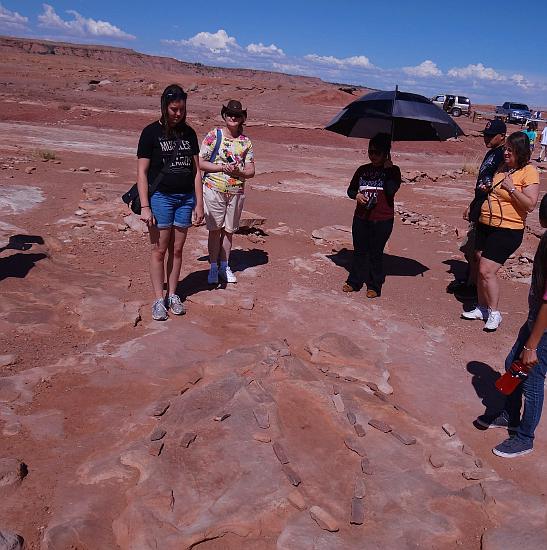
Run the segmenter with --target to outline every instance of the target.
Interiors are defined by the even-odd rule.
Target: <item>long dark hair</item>
[[[540,240],[534,259],[532,278],[532,294],[536,300],[540,303],[545,291],[545,286],[547,279],[547,232],[544,232]],[[539,212],[539,216],[540,222],[543,227],[547,226],[547,195],[544,195],[540,203]]]
[[[186,111],[182,120],[174,127],[170,128],[167,121],[168,119],[168,114],[167,112],[169,104],[174,101],[182,100],[186,102],[187,96],[182,87],[177,84],[168,85],[163,92],[161,98],[161,116],[160,121],[164,131],[164,136],[169,138],[174,137],[181,137],[182,134],[186,125]]]
[[[528,136],[522,131],[511,133],[506,141],[506,146],[509,145],[515,154],[516,159],[517,169],[521,169],[529,163],[531,154],[530,147],[530,142]]]

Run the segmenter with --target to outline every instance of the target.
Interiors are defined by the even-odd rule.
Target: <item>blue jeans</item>
[[[158,229],[165,229],[174,226],[180,228],[189,228],[192,224],[192,212],[196,202],[194,193],[175,193],[169,194],[157,191],[150,197],[150,203],[152,212],[155,218]]]
[[[534,432],[540,421],[544,398],[544,388],[547,369],[547,332],[545,332],[537,347],[537,355],[539,363],[533,367],[526,380],[522,382],[506,400],[505,411],[508,417],[510,426],[518,426],[517,437],[532,444],[534,437]],[[505,361],[505,369],[508,370],[511,364],[519,357],[530,334],[530,329],[527,322],[520,330],[516,341]],[[524,397],[524,410],[521,418],[521,408],[523,395]]]

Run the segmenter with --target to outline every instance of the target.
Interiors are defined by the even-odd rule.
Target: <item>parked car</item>
[[[463,114],[470,116],[471,104],[470,99],[464,96],[451,94],[433,96],[432,102],[455,117],[458,117]]]
[[[526,104],[510,102],[506,102],[501,106],[496,106],[495,114],[505,115],[507,122],[525,123],[526,119],[533,117],[529,108]]]

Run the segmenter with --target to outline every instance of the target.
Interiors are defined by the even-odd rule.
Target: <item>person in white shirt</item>
[[[547,151],[547,125],[546,125],[543,130],[541,136],[541,148],[539,156],[539,162],[543,161],[546,155]]]

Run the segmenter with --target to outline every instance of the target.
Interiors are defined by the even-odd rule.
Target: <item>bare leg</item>
[[[497,273],[501,267],[501,265],[491,260],[485,258],[481,258],[479,266],[478,283],[478,288],[479,304],[487,307],[492,310],[498,311],[499,295],[499,282],[497,277]]]
[[[223,228],[222,232],[221,245],[220,256],[220,260],[228,262],[230,256],[232,245],[233,237],[233,233],[226,232]]]
[[[212,264],[217,264],[219,257],[219,253],[221,245],[221,240],[222,230],[221,229],[217,230],[209,230],[208,240],[209,262]]]
[[[155,226],[149,227],[149,235],[151,244],[150,275],[154,293],[157,300],[164,297],[163,293],[164,279],[165,275],[164,268],[164,260],[171,238],[172,228],[163,229],[159,229]]]
[[[469,266],[469,271],[468,284],[477,285],[478,273],[478,268],[480,263],[481,257],[481,251],[474,251],[472,255],[471,254],[468,260]]]
[[[182,262],[182,255],[183,249],[187,235],[188,228],[182,228],[174,227],[171,240],[172,248],[170,245],[167,266],[167,277],[168,281],[167,292],[167,296],[175,294],[179,279]]]

